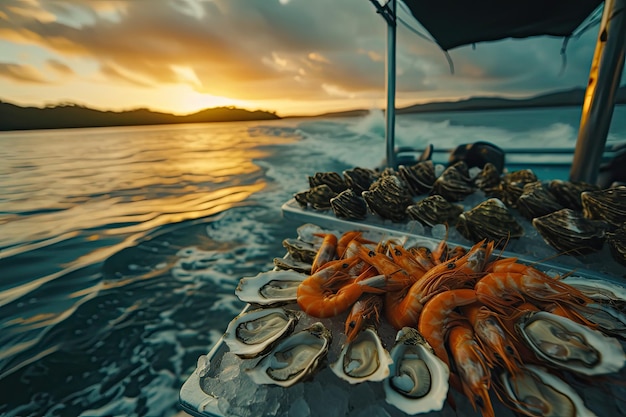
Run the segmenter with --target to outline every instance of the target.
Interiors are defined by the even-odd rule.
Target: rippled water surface
[[[0,415],[131,415],[169,416],[176,413],[179,388],[195,367],[198,356],[207,352],[242,306],[232,293],[239,278],[271,268],[273,257],[283,254],[282,239],[295,236],[296,224],[281,218],[280,205],[308,185],[307,177],[317,171],[338,171],[357,166],[376,167],[384,158],[383,119],[379,112],[363,118],[291,120],[258,122],[14,132],[0,133],[0,386]],[[484,139],[507,146],[521,139],[540,143],[549,137],[558,146],[573,146],[578,116],[576,109],[557,109],[399,117],[397,131],[399,144],[422,145],[436,140],[444,146]],[[626,140],[626,125],[611,130],[610,140]],[[623,107],[613,119],[626,120]]]

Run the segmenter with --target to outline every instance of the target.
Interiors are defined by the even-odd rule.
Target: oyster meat
[[[361,383],[367,381],[380,381],[386,378],[389,374],[389,366],[392,361],[389,353],[382,345],[380,338],[376,332],[372,327],[369,327],[359,333],[353,341],[345,344],[342,348],[337,361],[331,365],[331,369],[338,377],[347,381],[351,384]]]
[[[290,302],[295,302],[297,298],[297,289],[300,284],[307,276],[294,270],[273,270],[260,273],[253,277],[247,277],[241,278],[234,294],[242,301],[255,304],[264,305],[269,305],[282,304]]]
[[[407,213],[409,217],[431,227],[437,224],[454,224],[459,216],[463,211],[463,207],[457,204],[451,203],[442,196],[440,195],[432,195],[427,197],[415,204],[407,207]]]
[[[500,244],[502,244],[510,238],[518,238],[522,236],[524,232],[523,228],[515,219],[503,202],[496,198],[490,198],[471,209],[460,214],[457,221],[456,228],[464,237],[476,243],[484,239],[492,240]]]
[[[232,353],[244,358],[252,358],[264,353],[272,347],[278,340],[291,332],[297,323],[298,317],[294,311],[277,308],[267,308],[248,311],[237,316],[230,322],[223,338]]]
[[[431,347],[415,328],[405,327],[398,331],[395,344],[390,353],[393,362],[390,366],[390,376],[382,382],[385,393],[386,402],[408,414],[415,414],[441,410],[448,395],[449,382],[449,367],[435,355]]]
[[[552,366],[585,375],[594,375],[614,373],[620,370],[626,362],[626,355],[619,341],[600,332],[566,318],[544,311],[528,313],[521,317],[516,324],[516,329],[526,344],[535,354],[539,358]]]
[[[501,377],[505,392],[514,406],[524,415],[541,417],[556,416],[585,417],[594,417],[594,413],[586,407],[582,399],[570,385],[539,367],[527,364],[522,370],[514,375],[503,373]]]
[[[598,251],[602,248],[604,242],[606,223],[601,221],[586,219],[580,212],[576,212],[570,209],[565,208],[540,217],[532,219],[532,223],[547,244],[559,251],[569,254],[582,255]]]
[[[317,368],[321,360],[326,357],[332,339],[330,331],[320,322],[316,322],[307,328],[292,334],[280,342],[252,368],[246,370],[251,379],[258,384],[272,384],[284,387],[289,387],[311,375]]]

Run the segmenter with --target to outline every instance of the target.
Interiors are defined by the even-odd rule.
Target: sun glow
[[[197,92],[187,86],[179,86],[177,95],[170,95],[168,98],[168,103],[159,103],[158,106],[171,111],[176,114],[187,114],[192,113],[209,108],[231,106],[250,109],[253,103],[243,100],[232,99],[227,97],[217,96]]]

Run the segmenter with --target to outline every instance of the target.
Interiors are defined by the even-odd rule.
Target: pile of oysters
[[[501,167],[489,162],[470,169],[465,161],[459,160],[444,168],[428,159],[409,166],[400,165],[397,170],[387,168],[381,171],[358,167],[338,173],[334,172],[318,172],[309,177],[309,189],[295,194],[294,198],[302,208],[324,211],[331,210],[339,218],[350,220],[363,220],[371,215],[396,222],[416,220],[429,227],[439,224],[454,226],[462,236],[475,243],[486,238],[504,244],[523,235],[525,230],[518,220],[524,218],[529,220],[547,244],[562,254],[585,255],[601,250],[605,242],[609,245],[611,253],[617,262],[626,265],[626,185],[618,185],[604,189],[592,184],[557,180],[540,181],[532,170],[526,169],[510,172],[502,172]],[[460,203],[477,192],[482,193],[484,201],[469,207]]]

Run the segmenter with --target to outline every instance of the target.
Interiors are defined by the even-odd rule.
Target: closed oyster
[[[310,188],[306,195],[306,200],[314,209],[319,210],[327,210],[331,208],[330,199],[338,195],[327,184],[323,184]]]
[[[618,372],[626,362],[626,356],[619,341],[600,332],[566,318],[544,311],[528,313],[521,317],[516,324],[516,328],[525,343],[535,354],[539,358],[552,366],[585,375],[597,375]]]
[[[343,179],[341,175],[335,172],[316,172],[313,177],[309,176],[309,181],[310,189],[322,185],[327,185],[334,193],[339,193],[345,190],[347,186]]]
[[[509,398],[512,405],[525,415],[541,417],[556,416],[587,417],[592,417],[596,415],[586,407],[582,399],[570,385],[539,367],[531,365],[527,365],[514,375],[503,373],[501,379],[505,393]]]
[[[390,376],[382,382],[385,393],[386,402],[408,414],[415,414],[441,410],[448,395],[449,383],[449,367],[435,355],[432,348],[415,328],[405,327],[398,331],[395,344],[390,353],[393,362],[390,366]]]
[[[460,214],[457,221],[456,228],[464,237],[474,242],[478,242],[484,239],[492,240],[498,243],[504,244],[509,238],[518,238],[522,236],[524,232],[522,227],[515,219],[501,200],[495,198],[491,198],[479,204],[470,210]]]
[[[283,240],[282,244],[287,250],[289,254],[293,259],[304,262],[312,263],[316,255],[317,255],[318,247],[317,247],[311,243],[303,241],[299,239],[288,238]]]
[[[622,223],[626,222],[626,186],[623,185],[603,190],[582,192],[581,196],[584,216],[590,219],[603,220],[615,227],[619,227]]]
[[[447,200],[452,202],[456,201],[460,201],[464,199],[475,191],[470,179],[467,166],[462,160],[453,165],[448,167],[444,171],[434,183],[431,191],[431,195],[438,194],[442,196]]]
[[[403,221],[406,217],[406,209],[413,201],[404,183],[398,176],[391,173],[387,173],[374,182],[368,191],[364,191],[362,195],[371,211],[383,218],[398,222]]]
[[[247,277],[241,278],[234,294],[242,301],[262,305],[271,305],[295,302],[297,298],[297,289],[299,285],[307,276],[293,270],[273,270],[260,273],[253,277]]]
[[[428,192],[432,189],[436,179],[434,164],[430,159],[425,161],[421,161],[413,165],[409,166],[400,165],[398,168],[398,174],[404,181],[407,185],[412,195],[417,196]]]
[[[330,200],[331,207],[335,215],[340,218],[351,219],[364,219],[367,215],[367,205],[364,199],[354,191],[351,189],[347,189]]]
[[[600,189],[598,186],[583,182],[575,182],[559,180],[553,180],[548,183],[548,189],[562,206],[577,211],[582,211],[582,205],[581,194],[586,191],[596,191]]]
[[[272,347],[278,340],[291,332],[297,323],[298,319],[297,315],[292,311],[279,308],[267,308],[254,310],[243,313],[234,318],[229,324],[223,338],[232,353],[244,358],[250,358],[258,356],[264,353]]]
[[[587,219],[581,213],[565,208],[541,217],[533,218],[532,223],[547,244],[548,244],[560,252],[577,255],[584,255],[601,249],[603,245],[605,233],[606,223]]]
[[[365,168],[355,167],[355,168],[348,170],[343,171],[343,175],[344,181],[348,187],[356,193],[360,195],[364,191],[368,190],[372,183],[377,180],[377,175],[375,171]]]
[[[289,387],[311,375],[317,368],[321,360],[326,357],[332,339],[330,331],[320,322],[316,322],[307,328],[292,334],[276,345],[267,356],[263,357],[253,368],[245,370],[256,384],[272,384],[284,387]]]
[[[563,208],[563,207],[549,190],[539,181],[537,181],[524,185],[522,194],[519,197],[517,201],[518,210],[526,218],[531,219],[545,215]]]
[[[487,162],[482,169],[474,179],[474,184],[487,195],[490,196],[494,195],[498,188],[501,180],[500,173],[494,164]]]
[[[523,191],[524,186],[529,183],[536,182],[538,179],[532,170],[528,169],[524,169],[508,173],[504,175],[500,184],[499,197],[508,207],[517,207],[517,201]]]
[[[626,222],[625,222],[613,232],[607,232],[606,239],[613,257],[616,261],[625,266],[626,266]]]
[[[459,205],[450,202],[440,195],[432,195],[427,197],[415,204],[407,207],[407,213],[411,219],[417,220],[431,227],[437,224],[454,224],[459,216],[463,211],[463,207]]]
[[[340,378],[345,380],[351,384],[355,384],[367,381],[380,381],[386,378],[389,374],[389,366],[392,361],[389,353],[383,346],[379,336],[371,326],[358,333],[354,340],[345,344],[342,349],[336,362],[331,365],[331,370]]]

